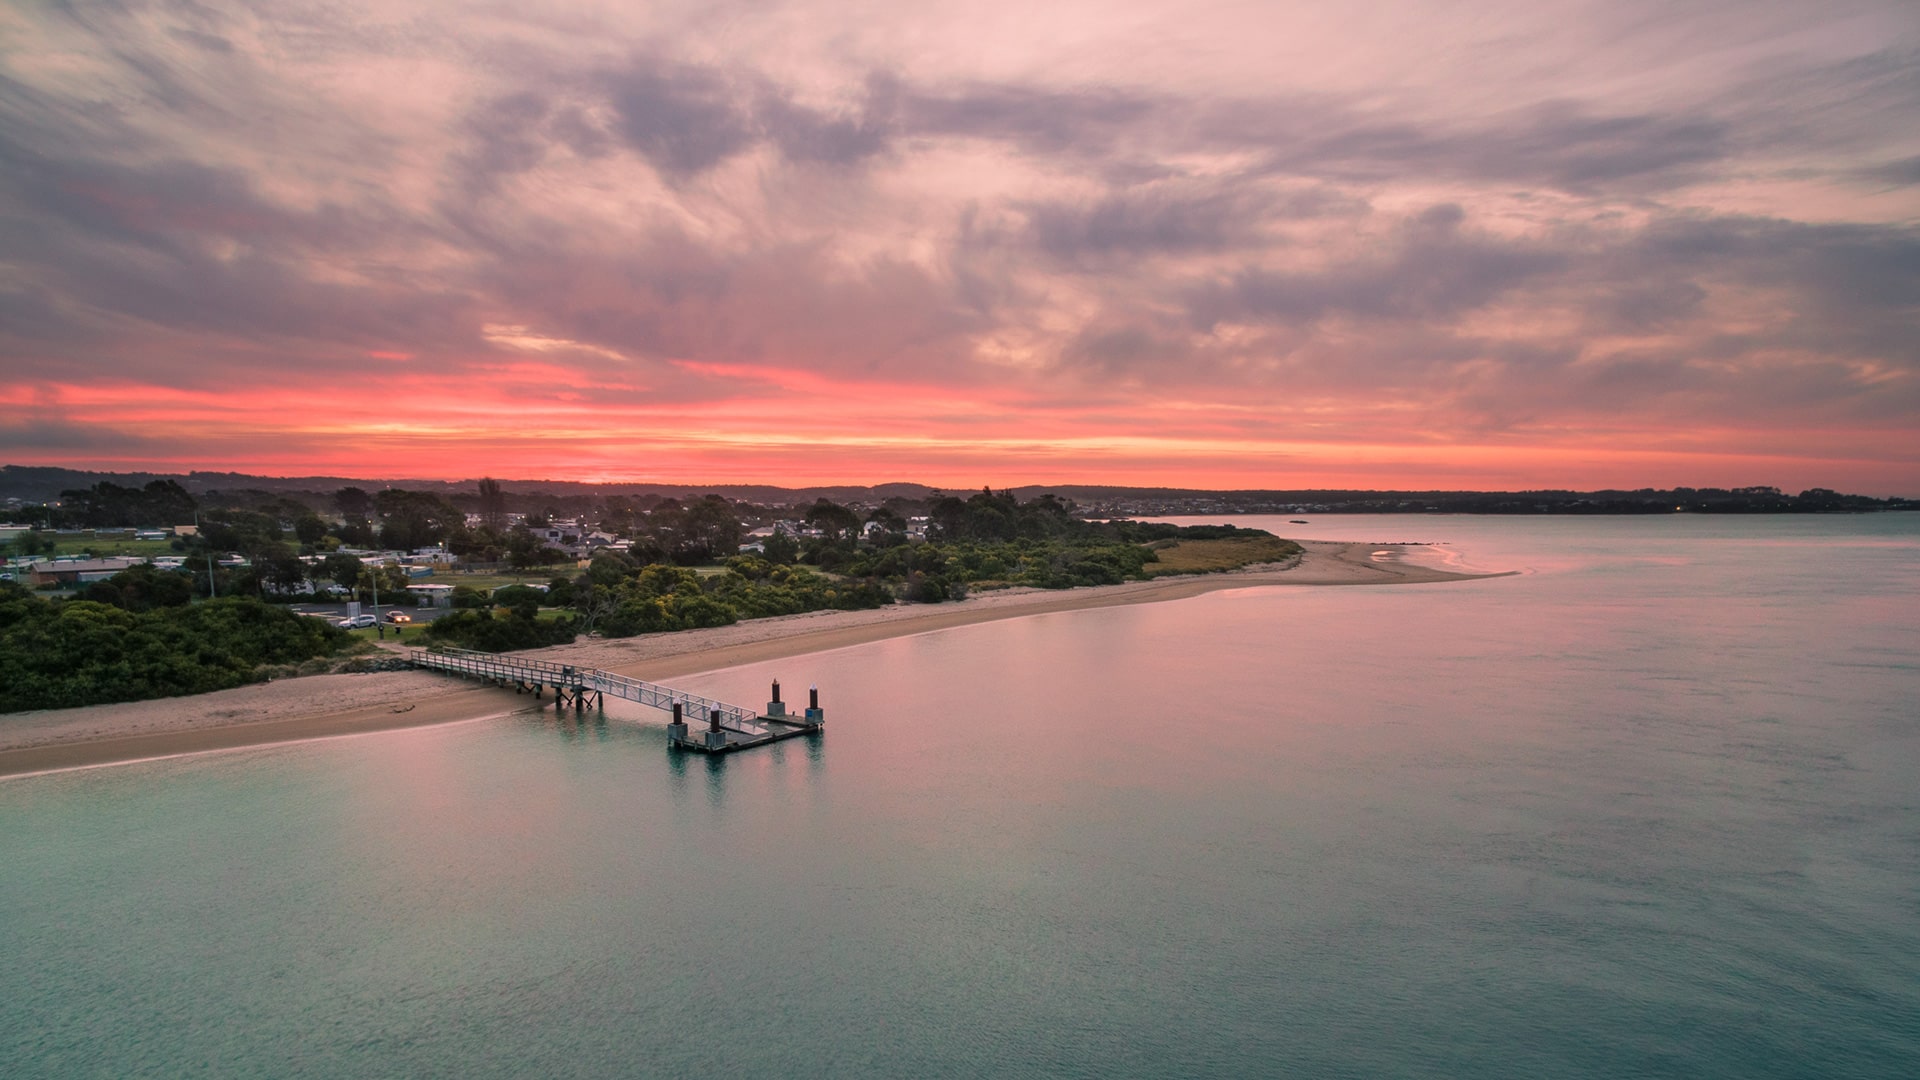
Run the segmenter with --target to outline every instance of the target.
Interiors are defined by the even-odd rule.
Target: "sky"
[[[1920,497],[1920,9],[1911,0],[1279,3],[544,2],[0,2],[0,462],[90,469],[729,483],[1131,484],[1226,488],[1506,489],[1766,485]]]

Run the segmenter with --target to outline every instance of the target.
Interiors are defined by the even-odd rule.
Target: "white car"
[[[355,629],[372,627],[376,625],[376,618],[370,614],[362,614],[342,619],[335,624],[342,629]]]

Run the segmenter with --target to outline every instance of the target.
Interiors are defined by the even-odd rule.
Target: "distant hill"
[[[275,477],[233,472],[196,471],[187,473],[103,472],[39,466],[0,465],[0,499],[12,498],[34,503],[57,499],[62,491],[91,487],[103,481],[138,488],[156,480],[174,480],[195,496],[213,492],[258,491],[278,494],[329,493],[351,486],[373,491],[389,487],[446,495],[472,493],[481,477],[451,481],[396,477],[379,478],[334,476]],[[544,493],[559,497],[626,495],[647,495],[685,499],[713,493],[732,500],[769,504],[784,504],[824,497],[836,502],[879,501],[894,497],[915,500],[925,498],[936,489],[916,483],[887,483],[867,486],[847,485],[795,488],[748,484],[693,485],[654,483],[589,483],[557,480],[501,481],[504,490],[515,493]]]
[[[1879,499],[1816,488],[1793,495],[1772,487],[1500,492],[1452,491],[1381,491],[1326,489],[1222,490],[1065,484],[1020,486],[1011,490],[1023,502],[1049,493],[1072,501],[1085,513],[1118,516],[1255,513],[1343,513],[1432,512],[1508,514],[1790,513],[1920,509],[1920,502],[1900,498]],[[35,504],[58,499],[62,491],[86,488],[105,481],[126,487],[141,487],[155,480],[174,480],[198,499],[213,494],[328,495],[346,486],[374,491],[391,486],[452,497],[474,495],[479,477],[457,481],[329,476],[272,477],[232,472],[197,471],[184,474],[91,472],[53,467],[0,465],[0,498]],[[553,480],[501,480],[502,489],[521,504],[604,498],[608,496],[694,498],[715,493],[731,500],[769,506],[790,506],[824,498],[840,504],[876,505],[892,497],[920,503],[937,493],[970,496],[976,489],[943,489],[911,482],[803,487],[750,484],[589,483]]]

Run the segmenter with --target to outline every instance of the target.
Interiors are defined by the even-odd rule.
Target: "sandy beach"
[[[0,717],[0,777],[496,716],[539,707],[529,697],[424,671],[307,676],[191,697],[23,713]],[[654,681],[1005,618],[1185,598],[1225,589],[1274,586],[1350,586],[1437,583],[1505,576],[1448,572],[1407,560],[1408,547],[1392,544],[1302,542],[1306,552],[1296,560],[1219,574],[1177,577],[1065,591],[1020,588],[980,593],[960,603],[898,606],[862,611],[823,611],[742,622],[732,626],[621,639],[592,639],[524,654]]]

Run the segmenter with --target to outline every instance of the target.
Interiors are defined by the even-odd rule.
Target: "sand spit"
[[[537,707],[527,697],[434,674],[410,671],[302,677],[185,698],[31,712],[0,717],[0,777],[166,756],[473,719]],[[1185,598],[1219,590],[1250,587],[1409,584],[1458,581],[1506,575],[1454,573],[1406,562],[1404,545],[1305,541],[1305,553],[1295,560],[1220,574],[1189,576],[1063,591],[1021,588],[981,593],[959,604],[903,605],[865,611],[824,611],[743,622],[732,626],[624,639],[590,639],[525,654],[654,681],[1005,618]]]

